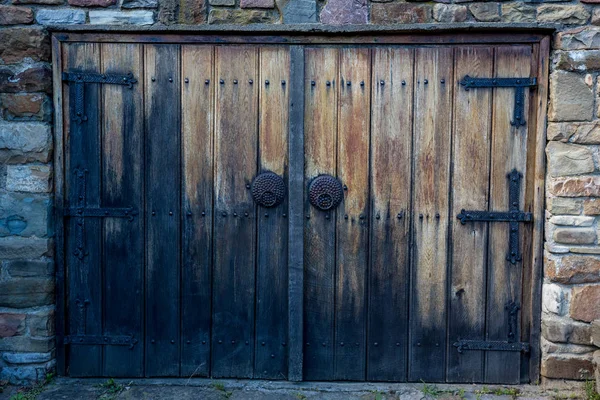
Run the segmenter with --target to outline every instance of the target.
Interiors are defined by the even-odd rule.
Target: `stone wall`
[[[600,78],[600,0],[571,0],[482,2],[467,0],[410,1],[386,0],[0,0],[0,379],[18,383],[39,379],[54,366],[53,315],[53,282],[51,204],[52,199],[51,76],[49,36],[44,26],[64,24],[134,25],[296,23],[346,24],[470,23],[557,23],[558,30],[553,42],[548,123],[548,148],[547,213],[543,301],[542,342],[543,350],[542,373],[545,378],[585,379],[593,376],[592,320],[600,319],[600,247],[598,242],[600,206]]]

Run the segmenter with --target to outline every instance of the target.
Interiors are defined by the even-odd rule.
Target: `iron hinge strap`
[[[537,86],[537,78],[527,78],[523,77],[507,78],[474,78],[466,75],[460,83],[467,91],[471,88],[515,88],[515,93],[514,112],[513,121],[511,121],[511,125],[516,126],[523,126],[526,124],[524,116],[525,88]]]
[[[137,81],[131,72],[124,74],[110,74],[74,72],[62,72],[62,80],[74,85],[74,106],[75,110],[70,110],[75,113],[71,115],[71,119],[78,125],[80,125],[88,120],[85,110],[85,103],[84,84],[87,83],[123,85],[131,89]]]
[[[64,344],[81,345],[105,345],[128,346],[131,350],[139,341],[132,335],[119,335],[115,336],[99,335],[70,335],[64,337]]]
[[[495,341],[475,340],[459,340],[452,345],[457,348],[458,352],[461,353],[466,350],[495,351],[508,351],[529,353],[530,347],[528,343],[522,342]]]
[[[64,212],[64,216],[69,217],[78,217],[109,218],[107,217],[116,218],[126,218],[133,222],[134,217],[138,215],[138,213],[135,209],[131,207],[125,208],[90,208],[72,207],[70,208],[66,208]]]
[[[467,222],[474,221],[499,222],[533,222],[533,214],[528,212],[503,212],[483,211],[465,210],[463,209],[457,217],[463,225]]]

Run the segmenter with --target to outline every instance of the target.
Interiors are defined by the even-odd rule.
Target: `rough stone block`
[[[30,385],[36,382],[44,381],[47,375],[55,366],[55,361],[50,361],[44,364],[29,366],[22,365],[16,366],[7,366],[0,369],[0,381],[7,381],[13,385]]]
[[[0,64],[11,64],[19,62],[25,58],[29,58],[35,61],[50,61],[50,57],[51,53],[49,37],[47,32],[39,28],[25,28],[20,27],[16,28],[2,29],[2,40],[0,40]]]
[[[108,7],[113,5],[116,4],[116,0],[68,0],[69,5],[73,6],[86,7]]]
[[[596,122],[575,122],[571,123],[548,123],[547,136],[548,140],[555,140],[580,144],[600,144],[600,125]]]
[[[15,4],[27,4],[46,5],[60,5],[64,3],[64,0],[13,0],[12,3]]]
[[[27,324],[29,332],[32,336],[50,336],[54,335],[55,321],[55,315],[53,309],[47,309],[49,310],[38,311],[34,313],[27,316]]]
[[[316,0],[275,0],[278,8],[282,14],[283,23],[289,24],[294,23],[313,23],[317,22],[317,11]]]
[[[554,216],[550,219],[550,223],[555,225],[566,226],[583,227],[587,227],[592,226],[595,220],[595,217],[577,216]]]
[[[600,29],[592,26],[588,26],[560,32],[556,35],[555,48],[559,49],[570,50],[600,49]]]
[[[240,7],[243,8],[263,8],[267,9],[274,8],[275,6],[275,1],[273,0],[240,0]]]
[[[0,339],[0,352],[26,352],[43,353],[52,351],[55,346],[55,341],[54,337],[39,337],[19,336],[11,337]]]
[[[52,262],[48,261],[24,260],[15,260],[11,261],[7,261],[3,264],[5,269],[11,277],[39,277],[52,276],[54,272],[54,266]]]
[[[134,9],[141,8],[154,9],[158,7],[158,0],[123,0],[121,4],[121,8],[126,9]]]
[[[50,121],[52,109],[51,101],[47,95],[38,93],[32,94],[0,94],[0,109],[5,120],[12,121]]]
[[[590,254],[588,255],[600,254],[600,247],[570,247],[569,250],[570,252],[578,254]]]
[[[6,353],[2,354],[2,358],[6,363],[13,364],[38,364],[45,363],[51,361],[52,357],[52,352],[47,352],[45,353]]]
[[[551,176],[563,176],[583,174],[593,172],[595,168],[591,150],[587,147],[579,145],[562,143],[562,142],[553,141],[548,143],[546,149],[546,153],[548,160],[548,170]]]
[[[505,22],[521,22],[519,23],[535,22],[536,8],[532,6],[524,4],[519,2],[502,4],[502,20]]]
[[[2,123],[0,120],[0,162],[9,163],[20,163],[37,161],[44,162],[48,162],[50,158],[51,139],[50,126],[46,124],[36,122]]]
[[[49,305],[54,302],[54,281],[50,278],[14,278],[0,281],[0,307],[22,308]]]
[[[558,315],[563,315],[565,307],[566,301],[564,293],[562,289],[559,285],[553,284],[544,284],[542,292],[542,306],[544,311],[547,312]]]
[[[48,236],[48,230],[49,218],[51,211],[51,202],[49,196],[31,195],[20,193],[0,192],[0,237],[17,235],[27,237],[31,236],[44,237]]]
[[[570,255],[560,258],[548,258],[545,263],[545,276],[552,281],[564,284],[574,284],[600,282],[600,259],[592,256]]]
[[[590,323],[591,336],[591,341],[596,347],[600,347],[600,320],[595,320]]]
[[[448,23],[463,22],[467,20],[467,7],[462,5],[442,4],[435,4],[433,8],[433,17],[435,21]]]
[[[593,199],[588,199],[584,201],[583,206],[583,211],[585,215],[600,215],[600,199],[591,198]]]
[[[600,285],[591,285],[589,286],[581,286],[573,288],[572,297],[570,307],[570,315],[573,319],[586,322],[590,322],[594,320],[600,319],[600,307],[597,306],[600,304]]]
[[[51,255],[51,248],[49,239],[35,238],[9,237],[0,237],[0,260],[7,261],[15,260],[38,259],[44,256]]]
[[[51,188],[51,171],[49,166],[45,165],[7,165],[6,186],[7,190],[18,192],[39,193],[50,192]]]
[[[22,335],[24,332],[26,327],[25,320],[26,316],[25,314],[9,313],[0,313],[0,338],[10,337]]]
[[[469,10],[475,19],[475,20],[483,22],[496,22],[501,20],[500,11],[500,3],[495,3],[479,3],[473,4],[469,6]]]
[[[542,359],[541,368],[541,375],[547,378],[582,380],[590,379],[593,375],[593,366],[591,357],[578,355],[557,355]]]
[[[576,121],[591,120],[594,113],[594,98],[592,89],[586,82],[584,76],[576,73],[561,71],[556,71],[551,75],[550,84],[550,89],[549,120],[554,121]]]
[[[270,11],[254,10],[219,9],[211,9],[208,20],[209,24],[240,24],[242,25],[256,23],[266,23],[273,22],[274,16]]]
[[[86,16],[84,11],[67,9],[40,9],[36,14],[36,22],[42,25],[49,25],[72,24],[84,24],[86,21]]]
[[[198,24],[206,22],[206,2],[197,0],[161,0],[159,3],[159,9],[158,18],[159,22],[166,25],[177,24]]]
[[[427,5],[392,2],[394,3],[375,3],[371,5],[371,23],[376,24],[397,24],[420,23],[432,22],[432,6],[428,4]]]
[[[368,23],[368,11],[367,0],[328,0],[320,14],[320,19],[322,23],[335,25],[350,24],[364,24]]]
[[[542,337],[550,341],[557,343],[570,343],[586,345],[590,345],[591,341],[591,330],[589,324],[575,321],[565,318],[548,315],[544,315],[541,324],[541,329]]]
[[[555,241],[559,243],[570,244],[593,244],[596,240],[597,237],[596,230],[592,228],[583,228],[579,229],[573,228],[557,228],[554,232],[553,236]]]
[[[557,215],[577,215],[581,214],[583,207],[583,200],[577,199],[556,197],[549,199],[548,203],[548,209],[552,214]]]
[[[137,10],[121,12],[123,11],[101,10],[89,11],[89,16],[90,24],[117,25],[150,25],[154,23],[154,16],[152,11]]]
[[[596,176],[580,176],[576,177],[558,178],[551,179],[548,183],[548,190],[551,195],[566,197],[600,197],[600,177]]]
[[[33,22],[33,12],[30,8],[24,7],[20,7],[4,5],[0,5],[0,25],[10,25],[29,24]]]
[[[5,93],[32,92],[43,92],[50,93],[52,88],[52,73],[50,68],[46,66],[37,66],[17,71],[15,71],[7,67],[3,68],[0,68],[0,92]]]
[[[567,343],[554,343],[543,338],[541,339],[542,354],[550,354],[555,355],[559,354],[568,355],[588,355],[594,351],[595,351],[595,347],[589,345],[582,345]]]
[[[215,6],[235,6],[235,0],[209,0],[209,4]]]
[[[574,25],[575,24],[584,24],[590,19],[590,12],[582,5],[553,5],[541,5],[537,10],[537,21],[542,22],[557,23]]]
[[[556,68],[561,70],[585,72],[586,71],[596,70],[600,69],[600,50],[577,50],[575,51],[562,51],[555,54],[553,62]]]

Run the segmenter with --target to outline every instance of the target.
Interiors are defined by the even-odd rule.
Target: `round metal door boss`
[[[251,193],[254,200],[260,206],[269,208],[271,207],[275,207],[282,203],[285,197],[285,192],[286,190],[285,183],[282,177],[272,172],[265,172],[256,176],[253,181],[251,187]]]
[[[320,175],[313,179],[310,184],[308,189],[309,191],[309,201],[314,207],[320,210],[325,211],[336,208],[341,202],[343,198],[343,188],[341,182],[336,178],[330,175]]]

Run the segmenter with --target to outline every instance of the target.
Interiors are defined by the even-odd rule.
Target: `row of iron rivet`
[[[380,79],[379,84],[383,86],[385,83],[385,81]],[[326,86],[331,86],[331,81],[327,80],[326,82]],[[429,83],[428,79],[424,79],[423,81],[424,85]],[[316,86],[316,83],[313,79],[311,82],[311,86]],[[225,80],[220,78],[220,84],[225,84]],[[351,81],[346,81],[346,86],[351,86]],[[170,77],[169,76],[168,81],[172,83],[174,78]],[[238,80],[234,78],[233,83],[238,85]],[[406,81],[402,79],[401,84],[406,86]],[[265,79],[265,85],[269,85],[270,81]],[[286,84],[286,80],[282,80],[281,82],[282,86]],[[184,81],[185,83],[189,83],[189,78],[185,78]],[[441,84],[445,84],[445,79],[441,79],[440,82]],[[251,78],[248,82],[249,84],[253,84],[254,82]],[[211,80],[206,79],[205,84],[209,84]],[[364,86],[364,81],[360,81],[360,86]],[[155,77],[150,78],[153,82],[157,80]],[[416,81],[419,85],[420,80]]]

